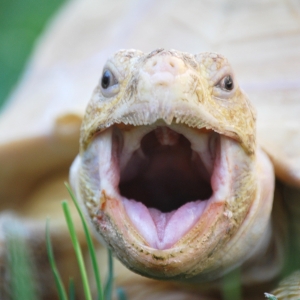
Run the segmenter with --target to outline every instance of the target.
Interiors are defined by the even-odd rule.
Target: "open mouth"
[[[152,249],[167,249],[171,247],[185,235],[197,223],[210,201],[216,200],[216,188],[218,179],[222,168],[220,161],[221,136],[211,130],[191,128],[182,124],[175,124],[167,125],[161,121],[154,124],[145,126],[128,126],[120,124],[116,124],[102,132],[96,134],[88,151],[89,155],[85,155],[84,164],[89,170],[90,181],[99,192],[94,197],[100,199],[103,193],[123,203],[126,213],[132,224]],[[98,170],[93,166],[99,166]]]
[[[144,136],[141,141],[140,147],[132,157],[122,172],[119,186],[120,194],[128,199],[133,199],[144,204],[147,208],[155,209],[163,213],[169,213],[180,208],[183,205],[191,201],[208,199],[212,194],[210,180],[213,168],[214,154],[214,147],[208,138],[212,136],[205,134],[199,134],[203,143],[211,144],[211,147],[207,147],[204,159],[195,151],[191,149],[191,142],[183,135],[166,127],[158,127]]]

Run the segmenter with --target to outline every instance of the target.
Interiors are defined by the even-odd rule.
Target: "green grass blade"
[[[105,300],[111,300],[112,298],[113,282],[114,278],[113,267],[113,261],[112,254],[111,250],[108,249],[108,259],[109,269],[108,276],[104,291],[104,296]]]
[[[73,300],[77,299],[75,297],[75,286],[73,278],[70,278],[69,281],[69,300]]]
[[[241,279],[240,278],[240,270],[241,269],[237,268],[224,276],[222,282],[222,299],[225,300],[238,300],[242,299]]]
[[[96,280],[97,294],[98,295],[97,299],[99,300],[103,300],[103,292],[101,284],[101,279],[97,261],[95,251],[94,245],[87,225],[84,216],[80,207],[71,189],[67,183],[65,183],[65,185],[77,210],[80,216],[85,234],[91,259],[94,272],[95,280]]]
[[[58,291],[59,297],[60,300],[67,300],[67,295],[61,279],[60,275],[56,266],[55,260],[54,257],[52,245],[50,236],[49,223],[49,219],[47,219],[46,226],[46,242],[47,252],[50,264],[54,277],[56,286]]]
[[[86,300],[92,300],[91,294],[89,286],[88,281],[86,270],[82,254],[79,242],[77,238],[77,237],[69,208],[67,201],[63,201],[62,204],[63,209],[65,217],[68,227],[72,242],[74,248],[82,279],[83,287]]]

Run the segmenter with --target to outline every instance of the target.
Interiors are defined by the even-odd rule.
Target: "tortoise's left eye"
[[[102,76],[101,81],[102,94],[106,97],[111,97],[118,93],[119,89],[119,83],[116,77],[111,70],[107,69],[104,69]]]
[[[234,83],[232,77],[230,75],[226,75],[228,76],[223,77],[219,83],[219,86],[224,90],[229,91],[233,90],[234,86]]]

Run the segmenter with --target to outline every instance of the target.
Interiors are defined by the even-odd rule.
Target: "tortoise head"
[[[134,50],[120,50],[107,61],[100,81],[87,107],[81,130],[80,152],[71,169],[71,182],[78,198],[85,210],[87,216],[100,239],[105,242],[128,268],[149,277],[175,279],[191,278],[204,279],[216,278],[244,261],[265,245],[268,222],[271,208],[274,184],[273,169],[267,157],[256,147],[255,130],[255,111],[242,91],[226,58],[213,52],[193,55],[173,50],[169,51],[159,49],[147,54]]]

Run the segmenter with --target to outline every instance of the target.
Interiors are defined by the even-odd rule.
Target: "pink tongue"
[[[163,213],[153,207],[149,209],[143,204],[134,200],[123,199],[124,206],[128,216],[135,227],[148,243],[150,247],[163,250],[171,247],[192,228],[194,224],[198,221],[204,210],[208,201],[196,201],[187,203],[178,209],[168,213]]]

